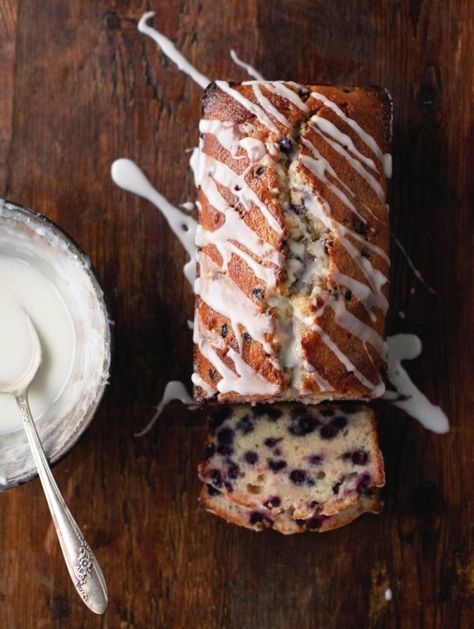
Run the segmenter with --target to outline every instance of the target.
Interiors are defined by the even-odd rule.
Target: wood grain
[[[472,277],[473,54],[474,3],[469,0],[361,0],[199,1],[154,2],[99,0],[3,0],[0,7],[0,195],[33,207],[60,223],[91,257],[105,290],[114,324],[115,348],[111,383],[95,421],[76,448],[55,469],[56,476],[102,564],[110,590],[110,606],[104,618],[92,617],[79,601],[68,579],[37,480],[0,496],[0,605],[3,626],[10,628],[74,627],[267,628],[466,628],[474,626],[473,482]],[[232,46],[268,78],[335,83],[378,84],[390,88],[395,105],[392,225],[436,294],[429,293],[414,277],[397,248],[393,247],[391,331],[417,331],[425,343],[424,356],[408,366],[414,378],[450,416],[453,430],[445,437],[429,433],[397,411],[378,404],[388,479],[383,516],[363,518],[347,528],[324,536],[280,537],[276,534],[257,535],[226,525],[197,510],[196,466],[202,450],[203,419],[172,404],[152,432],[139,440],[132,435],[150,419],[167,379],[189,379],[191,367],[191,334],[186,325],[194,302],[180,270],[187,257],[160,216],[149,204],[114,187],[108,174],[111,161],[124,155],[137,161],[160,190],[175,203],[194,198],[185,150],[196,144],[201,92],[136,31],[136,21],[151,5],[157,11],[156,23],[207,76],[219,78],[245,78],[227,55]],[[387,587],[392,588],[393,600],[384,601]]]

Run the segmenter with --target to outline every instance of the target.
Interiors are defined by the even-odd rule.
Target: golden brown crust
[[[296,521],[286,514],[275,515],[268,513],[261,513],[261,519],[257,521],[251,519],[252,510],[232,502],[224,495],[210,491],[207,485],[203,484],[200,494],[199,501],[201,508],[221,518],[229,523],[259,532],[267,528],[271,528],[285,535],[307,532],[325,532],[338,529],[349,524],[364,513],[380,513],[382,505],[378,491],[361,496],[354,505],[330,517],[323,518],[316,522],[310,523],[301,520]]]
[[[346,311],[383,339],[385,332],[385,312],[380,303],[388,298],[388,282],[379,287],[382,297],[371,308],[340,279],[344,276],[372,289],[364,270],[369,262],[374,273],[388,277],[389,230],[386,206],[365,176],[340,154],[340,144],[323,135],[307,121],[316,114],[350,138],[355,151],[377,167],[368,171],[384,194],[387,186],[381,161],[346,120],[346,115],[377,143],[383,154],[389,149],[391,105],[387,92],[377,88],[355,88],[305,85],[297,87],[322,96],[323,101],[311,95],[303,100],[309,111],[304,111],[288,99],[272,92],[260,83],[261,93],[289,122],[299,153],[296,170],[303,176],[312,193],[330,206],[331,219],[348,231],[343,238],[333,238],[328,244],[329,267],[325,287],[312,307],[313,325],[301,340],[301,363],[309,364],[320,378],[307,374],[298,391],[289,387],[287,377],[277,365],[279,342],[277,331],[266,334],[265,339],[276,352],[272,357],[261,343],[248,335],[244,325],[238,326],[244,341],[240,349],[229,318],[211,308],[199,295],[196,299],[196,308],[200,326],[216,335],[221,345],[216,354],[230,370],[237,371],[228,354],[229,348],[238,352],[257,375],[274,385],[272,392],[246,394],[227,389],[217,392],[222,376],[218,368],[195,346],[195,371],[206,384],[208,391],[195,385],[194,398],[200,402],[215,397],[219,401],[299,400],[312,403],[326,399],[367,399],[379,396],[383,390],[380,377],[384,356],[361,337],[349,332],[337,321],[333,308],[319,308],[329,298],[342,300]],[[245,181],[266,207],[281,231],[271,227],[258,205],[252,201],[249,212],[241,206],[238,195],[219,183],[217,190],[225,202],[236,208],[246,225],[285,258],[287,254],[286,241],[288,234],[281,191],[280,157],[266,165],[262,176],[256,176],[245,150],[239,145],[233,155],[212,133],[203,133],[203,152],[238,174],[248,170]],[[269,146],[289,135],[289,130],[275,116],[269,115],[275,129],[265,126],[255,114],[222,89],[220,83],[213,83],[206,89],[203,99],[203,119],[252,125],[246,133]],[[247,258],[231,253],[226,272],[238,289],[263,313],[268,312],[268,286],[257,276]],[[319,176],[302,164],[301,157],[315,157],[304,141],[309,142],[334,171],[345,193],[350,190],[355,213],[334,190],[335,176]],[[223,213],[215,208],[201,186],[198,193],[201,227],[211,233],[224,223]],[[253,82],[229,85],[249,102],[259,105]],[[203,245],[200,257],[205,256],[221,268],[224,259],[213,243]],[[276,290],[284,291],[285,273],[278,273]],[[326,97],[345,115],[339,115],[326,103]],[[293,83],[285,86],[297,93]],[[350,248],[358,250],[357,256],[351,255]],[[236,245],[242,250],[245,242]]]

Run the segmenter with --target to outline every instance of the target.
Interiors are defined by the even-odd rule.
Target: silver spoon
[[[0,393],[8,393],[14,395],[22,417],[23,424],[31,450],[48,504],[59,541],[70,576],[78,593],[84,602],[94,613],[103,614],[107,608],[108,596],[105,579],[95,556],[85,539],[79,527],[68,508],[52,474],[30,411],[27,396],[28,389],[41,363],[41,347],[37,332],[30,318],[24,312],[28,329],[31,336],[31,359],[29,364],[22,375],[13,382],[0,382]]]

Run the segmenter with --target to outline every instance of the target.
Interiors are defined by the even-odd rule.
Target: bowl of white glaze
[[[55,463],[70,450],[90,423],[102,397],[109,375],[111,352],[111,336],[109,319],[103,293],[91,267],[90,261],[63,231],[49,219],[30,209],[0,199],[0,276],[4,278],[0,290],[13,290],[37,328],[42,346],[43,360],[29,391],[30,405],[49,463]],[[36,469],[12,397],[0,393],[0,492],[36,476]]]

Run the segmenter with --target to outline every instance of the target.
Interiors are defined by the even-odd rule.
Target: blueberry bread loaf
[[[204,93],[197,175],[200,222],[195,239],[198,249],[194,337],[195,347],[195,396],[198,401],[299,401],[310,403],[333,399],[369,399],[381,396],[385,388],[381,377],[386,351],[384,331],[388,301],[389,240],[386,180],[390,170],[389,144],[392,109],[388,92],[379,89],[299,85],[292,82],[245,82],[238,85],[216,80]]]
[[[379,513],[381,509],[381,503],[378,490],[369,491],[361,494],[357,502],[352,506],[332,516],[319,515],[307,520],[298,520],[293,518],[289,512],[275,512],[270,509],[264,509],[254,510],[229,500],[226,495],[209,485],[203,484],[199,501],[203,509],[214,514],[230,523],[256,531],[261,531],[267,528],[271,528],[285,535],[307,532],[325,532],[345,526],[364,513]]]
[[[222,405],[213,411],[205,458],[199,467],[199,476],[204,483],[221,493],[226,499],[253,511],[266,512],[274,515],[287,514],[294,520],[309,520],[319,517],[328,517],[352,508],[357,510],[361,495],[384,485],[383,457],[379,448],[373,412],[366,407],[354,403],[311,406],[278,403],[271,405]]]

